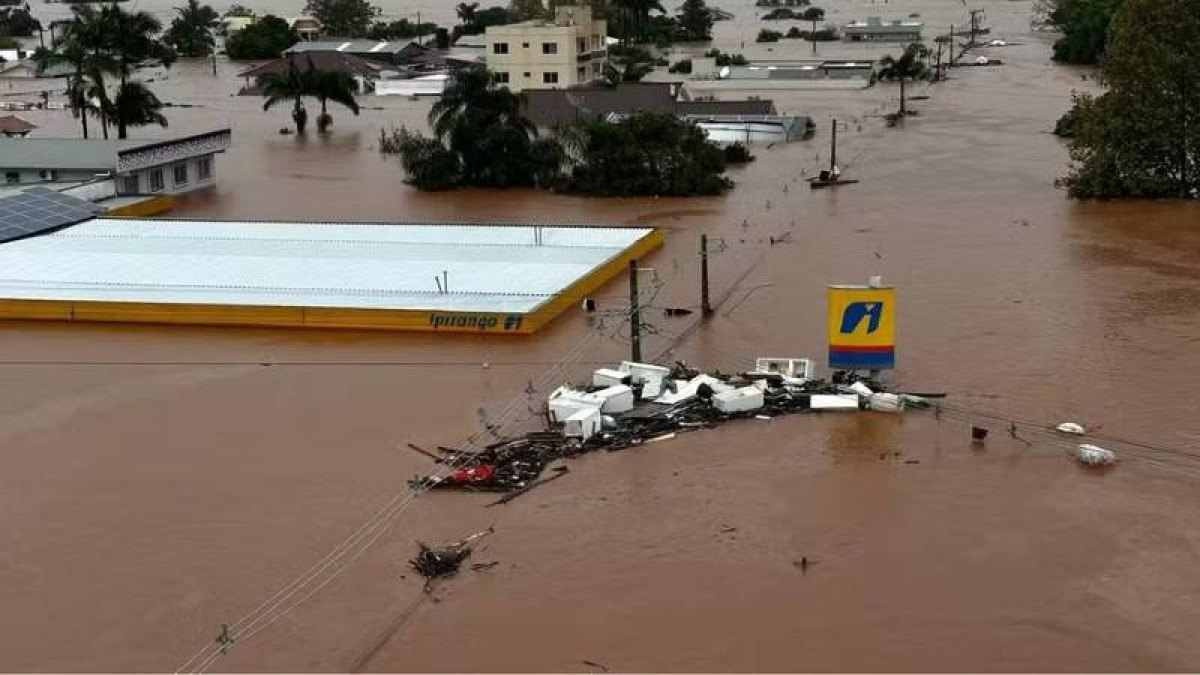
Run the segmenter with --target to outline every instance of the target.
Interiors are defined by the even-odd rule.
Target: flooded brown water
[[[651,223],[669,229],[668,246],[647,260],[661,283],[655,305],[696,304],[698,235],[703,231],[727,244],[712,260],[719,313],[670,355],[729,371],[757,355],[822,355],[824,285],[881,274],[900,289],[898,383],[916,389],[949,391],[948,404],[972,413],[806,417],[735,424],[639,449],[581,457],[567,477],[500,508],[485,509],[486,496],[431,494],[412,502],[371,549],[321,591],[215,663],[214,670],[587,671],[586,659],[616,670],[712,671],[1195,670],[1199,665],[1200,461],[1174,453],[1120,447],[1122,464],[1107,472],[1084,471],[1065,457],[1060,441],[1022,429],[1028,446],[987,415],[1050,423],[1069,419],[1150,444],[1200,452],[1194,376],[1200,367],[1200,207],[1176,203],[1075,203],[1052,186],[1066,164],[1066,149],[1047,132],[1083,81],[1079,71],[1050,65],[1046,37],[1028,32],[1029,2],[986,2],[997,35],[1026,45],[993,50],[1008,66],[959,69],[953,81],[930,87],[903,129],[886,129],[878,115],[895,107],[895,88],[774,95],[781,109],[815,116],[821,133],[809,142],[756,150],[758,161],[733,173],[739,186],[724,198],[593,200],[523,191],[417,194],[373,147],[380,126],[421,123],[429,103],[370,99],[360,118],[335,110],[336,130],[329,138],[278,136],[286,110],[262,114],[257,100],[234,97],[236,65],[214,79],[203,64],[179,64],[159,85],[163,98],[202,107],[171,110],[171,133],[232,124],[235,147],[218,163],[219,190],[186,202],[177,215],[206,217]],[[8,324],[0,325],[0,523],[0,668],[7,670],[170,670],[337,546],[429,465],[402,444],[454,444],[516,400],[530,382],[584,377],[593,363],[619,360],[629,349],[610,321],[600,326],[573,311],[532,339],[190,328]],[[494,524],[497,531],[475,560],[501,562],[488,572],[466,572],[426,598],[406,565],[416,539],[445,542]],[[826,161],[828,119],[849,120],[839,155],[861,184],[837,191],[809,191],[801,179]],[[875,6],[940,22],[962,21],[960,3],[924,1]],[[658,354],[692,324],[652,312],[648,354]],[[758,29],[746,7],[717,37],[728,48]],[[626,286],[616,281],[598,294],[602,309],[620,308]],[[29,115],[50,131],[74,131],[66,114]],[[993,429],[985,449],[970,447],[968,420]],[[545,379],[546,367],[569,353],[579,359]],[[839,11],[839,20],[871,10],[854,2]],[[770,246],[767,238],[788,232],[794,243]]]

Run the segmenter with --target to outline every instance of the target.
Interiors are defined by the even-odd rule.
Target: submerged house
[[[843,35],[848,41],[879,41],[902,42],[920,42],[923,27],[923,23],[915,21],[901,20],[896,20],[886,23],[879,17],[870,17],[865,21],[855,21],[845,25]]]
[[[725,91],[830,89],[863,88],[869,86],[875,63],[871,59],[859,60],[804,59],[788,60],[757,60],[747,65],[717,67],[713,58],[693,59],[693,71],[685,86],[692,95],[709,96]]]
[[[200,134],[163,140],[111,140],[68,138],[0,138],[0,170],[6,186],[39,184],[95,185],[92,191],[109,195],[180,194],[216,184],[216,156],[230,147],[231,133],[228,128]]]
[[[668,113],[683,117],[691,115],[771,115],[776,113],[775,104],[768,100],[713,101],[693,101],[686,98],[680,84],[676,82],[641,82],[637,83],[623,83],[615,87],[601,86],[586,86],[567,89],[527,89],[522,94],[522,113],[540,128],[550,129],[577,121],[607,119],[614,115],[626,115],[642,112]]]

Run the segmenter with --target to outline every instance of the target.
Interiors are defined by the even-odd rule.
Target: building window
[[[46,181],[56,181],[58,177],[57,170],[50,169],[48,170],[40,170],[39,173],[41,180]]]
[[[5,172],[5,179],[6,183],[11,184],[15,184],[20,182],[20,172]]]
[[[188,175],[187,166],[184,162],[183,164],[178,164],[173,167],[173,173],[174,185],[177,186],[185,185],[188,181]]]
[[[557,84],[559,80],[557,72],[543,72],[543,83],[548,84]]]
[[[542,50],[543,54],[547,55],[558,54],[558,46],[556,42],[546,42],[542,44]]]
[[[526,42],[523,42],[522,44],[522,48],[527,49],[530,47],[530,43]]]
[[[602,71],[602,67],[600,63],[594,63],[592,66],[594,76],[599,77]]]
[[[577,50],[582,53],[587,51],[587,42],[586,38],[578,38],[577,41]]]
[[[586,67],[579,67],[577,71],[577,79],[581,82],[587,78],[587,72]]]
[[[198,168],[198,180],[210,180],[213,174],[212,167],[212,162],[213,160],[211,156],[206,156],[199,159],[197,164]]]
[[[139,180],[137,174],[133,174],[123,178],[124,186],[123,190],[124,194],[137,194],[139,191]]]
[[[501,84],[506,84],[510,82],[510,76],[508,72],[502,71],[498,71],[494,73],[494,82]]]
[[[493,54],[508,54],[508,43],[493,43]]]
[[[531,73],[529,72],[524,72],[523,75],[523,77],[527,79],[531,77]]]
[[[161,168],[156,168],[149,171],[149,185],[151,193],[161,191],[165,188],[163,169]]]

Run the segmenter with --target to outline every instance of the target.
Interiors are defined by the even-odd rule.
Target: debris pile
[[[439,548],[433,548],[421,542],[417,542],[419,549],[417,556],[409,561],[410,566],[428,580],[425,589],[429,590],[429,585],[435,578],[452,576],[456,574],[462,564],[472,553],[472,542],[494,532],[494,528],[490,527],[488,529],[472,535],[461,541]]]
[[[891,414],[931,405],[924,396],[885,392],[879,383],[840,370],[828,381],[813,377],[813,362],[803,358],[758,358],[754,370],[731,375],[715,371],[706,374],[679,361],[672,367],[626,361],[614,369],[602,368],[594,371],[589,387],[563,386],[549,394],[544,413],[548,430],[498,441],[479,450],[438,447],[441,456],[409,446],[455,469],[446,475],[418,476],[408,482],[413,489],[455,489],[473,491],[524,492],[555,478],[538,480],[549,463],[561,458],[601,449],[613,451],[669,439],[680,433],[715,427],[735,419],[769,420],[779,416],[811,412],[872,410]]]

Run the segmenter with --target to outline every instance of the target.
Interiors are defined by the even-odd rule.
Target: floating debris
[[[688,432],[714,428],[735,419],[771,420],[779,416],[826,411],[874,410],[897,415],[910,408],[930,407],[924,397],[886,392],[881,384],[845,371],[835,372],[830,382],[813,377],[813,362],[803,358],[758,358],[754,370],[731,375],[719,372],[703,373],[682,361],[670,366],[625,361],[616,368],[599,368],[592,373],[590,386],[565,385],[554,390],[547,399],[544,414],[548,429],[498,441],[479,450],[438,447],[441,457],[410,444],[413,450],[434,458],[453,470],[409,480],[411,489],[451,489],[510,493],[487,506],[502,504],[566,473],[564,466],[553,476],[541,480],[541,473],[554,461],[597,450],[614,451],[669,440]]]
[[[1114,464],[1117,460],[1116,454],[1112,451],[1092,444],[1081,444],[1076,449],[1073,454],[1079,462],[1087,466],[1106,466]]]
[[[1063,422],[1055,427],[1056,431],[1067,434],[1080,435],[1086,434],[1086,430],[1082,425],[1072,422]]]
[[[417,556],[409,562],[413,569],[427,579],[425,590],[430,590],[430,583],[436,578],[452,576],[457,573],[463,561],[470,556],[472,550],[470,543],[494,532],[494,528],[490,527],[486,530],[472,535],[461,541],[439,548],[432,548],[421,542],[417,542],[419,549]]]

